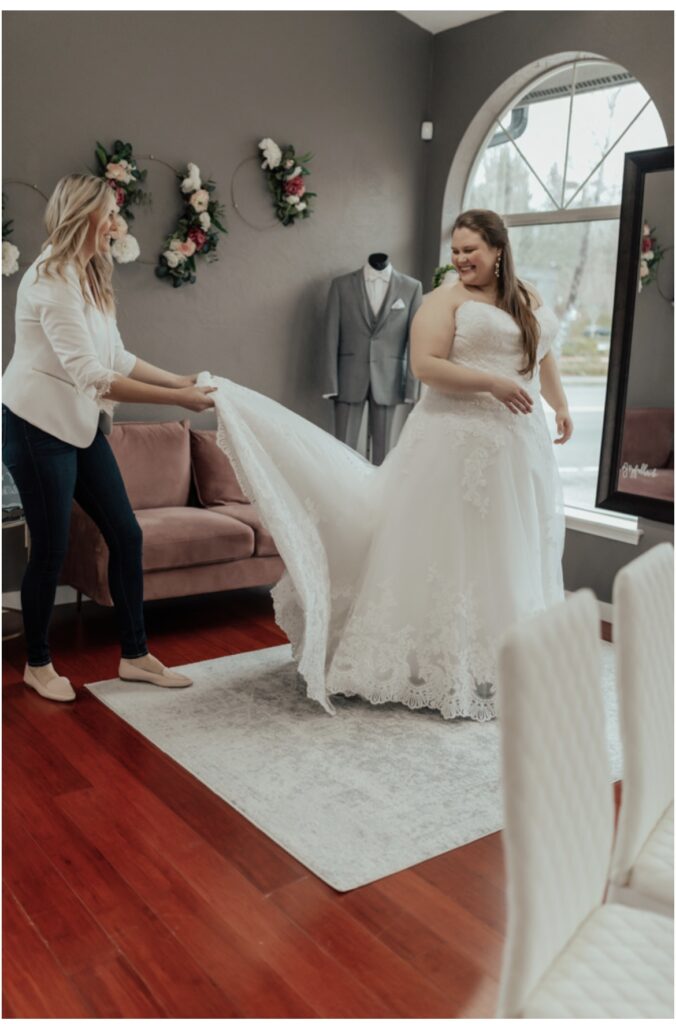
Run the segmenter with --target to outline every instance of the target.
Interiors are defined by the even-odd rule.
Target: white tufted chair
[[[614,641],[621,727],[624,751],[624,773],[617,836],[612,860],[609,899],[673,916],[674,898],[674,548],[665,542],[654,547],[618,572],[613,587],[614,623]]]
[[[673,933],[666,917],[618,905],[603,905],[612,848],[614,813],[610,769],[607,758],[602,697],[598,604],[592,591],[587,589],[504,632],[499,653],[499,691],[505,825],[503,836],[507,867],[508,926],[497,1017],[559,1018],[670,1017],[673,1003]]]

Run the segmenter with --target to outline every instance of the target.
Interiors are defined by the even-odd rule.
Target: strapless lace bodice
[[[506,312],[492,304],[477,300],[465,300],[457,309],[455,315],[456,330],[449,361],[461,365],[511,376],[515,375],[525,362],[521,331],[515,320]],[[534,312],[540,326],[540,337],[537,356],[539,362],[550,349],[560,327],[558,319],[549,306],[541,305]],[[533,381],[539,377],[539,366],[537,364]],[[523,382],[529,379],[520,375]]]
[[[534,311],[540,327],[537,357],[532,377],[518,373],[526,361],[520,327],[510,315],[492,304],[476,300],[465,300],[457,309],[455,315],[456,329],[449,362],[486,373],[512,378],[535,399],[532,417],[517,417],[487,392],[445,392],[423,384],[420,401],[409,417],[409,433],[417,428],[416,420],[428,414],[445,415],[451,412],[457,412],[465,416],[464,425],[465,429],[477,429],[479,433],[495,429],[492,421],[497,420],[510,430],[529,431],[536,425],[541,440],[550,444],[540,397],[540,361],[549,352],[560,328],[559,320],[549,306],[541,305]],[[477,420],[476,428],[472,427],[472,420]]]

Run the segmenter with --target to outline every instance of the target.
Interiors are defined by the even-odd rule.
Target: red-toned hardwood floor
[[[345,895],[335,892],[89,694],[82,684],[116,676],[119,655],[113,611],[85,603],[79,617],[73,605],[56,608],[51,635],[54,664],[78,687],[78,700],[65,706],[42,699],[23,684],[24,649],[21,637],[4,644],[3,688],[4,706],[4,1017],[485,1017],[494,1013],[505,920],[503,863],[499,832]],[[147,604],[146,617],[151,650],[170,667],[287,642],[275,623],[269,594],[260,590]]]

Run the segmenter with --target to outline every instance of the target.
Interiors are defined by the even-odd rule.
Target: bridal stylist
[[[148,651],[143,612],[142,535],[128,498],[121,474],[105,434],[110,432],[115,402],[167,404],[199,412],[214,406],[210,388],[195,385],[197,375],[180,376],[149,364],[126,351],[116,325],[110,244],[119,223],[115,193],[104,180],[91,175],[72,174],[60,179],[48,203],[44,220],[48,235],[39,256],[23,275],[17,293],[15,350],[3,376],[3,459],[19,490],[31,539],[30,554],[20,590],[27,652],[24,681],[44,697],[60,701],[74,700],[76,694],[68,679],[58,674],[51,661],[48,632],[59,576],[68,545],[71,505],[74,498],[99,527],[109,549],[108,581],[115,608],[121,645],[120,678],[170,687],[189,686],[192,680],[168,669]]]

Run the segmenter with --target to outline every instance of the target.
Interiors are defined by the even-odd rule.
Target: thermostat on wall
[[[429,121],[422,122],[421,131],[421,139],[425,141],[432,140],[433,136],[433,122]]]

